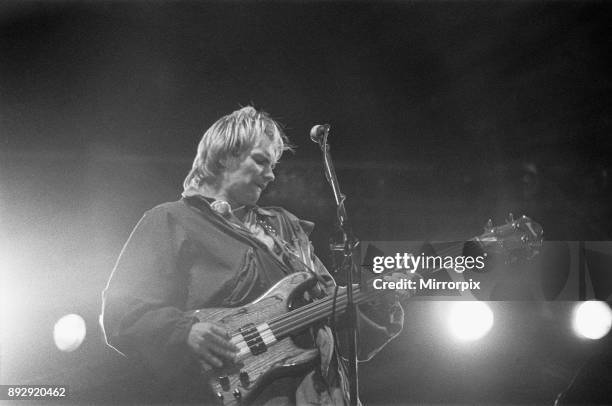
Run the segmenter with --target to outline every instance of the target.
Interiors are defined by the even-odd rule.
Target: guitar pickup
[[[243,387],[248,387],[250,383],[250,378],[248,372],[243,370],[242,372],[241,370],[239,375],[240,381]]]
[[[267,347],[260,334],[256,327],[251,324],[249,324],[239,329],[239,330],[244,340],[247,344],[251,353],[255,356],[263,353],[267,351]]]

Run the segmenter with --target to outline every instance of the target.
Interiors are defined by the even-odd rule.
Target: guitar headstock
[[[486,252],[492,252],[506,256],[508,262],[514,262],[520,259],[530,259],[537,255],[542,247],[543,235],[543,229],[539,224],[528,217],[524,215],[517,219],[510,213],[506,223],[502,225],[494,227],[491,219],[484,225],[484,233],[474,238],[474,241],[478,242]]]

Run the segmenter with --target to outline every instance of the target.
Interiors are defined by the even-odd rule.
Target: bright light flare
[[[599,339],[605,336],[610,330],[612,326],[612,311],[607,303],[600,301],[587,301],[575,306],[573,318],[573,328],[577,335],[590,339]]]
[[[448,318],[448,325],[453,336],[462,341],[473,341],[481,338],[489,332],[493,325],[494,319],[492,310],[487,304],[479,301],[465,301],[463,302],[456,302],[452,303]]]
[[[84,319],[80,316],[76,314],[69,314],[60,318],[55,325],[53,334],[55,343],[58,349],[65,352],[70,352],[75,350],[83,343],[86,333],[86,327]]]

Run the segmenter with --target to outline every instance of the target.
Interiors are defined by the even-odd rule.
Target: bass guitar
[[[213,322],[223,326],[230,332],[232,342],[239,350],[236,363],[209,371],[209,385],[221,403],[228,405],[245,404],[254,399],[268,382],[309,366],[318,359],[319,353],[317,348],[302,348],[294,343],[292,336],[329,317],[343,314],[347,307],[346,288],[339,287],[336,293],[302,305],[304,294],[317,283],[317,278],[308,272],[297,272],[282,279],[256,300],[247,305],[234,308],[207,308],[194,311],[192,315],[202,322]],[[467,241],[486,252],[502,253],[510,258],[519,255],[529,258],[536,254],[542,242],[542,228],[526,216],[497,227],[487,226],[482,234]],[[353,293],[354,301],[358,304],[372,299],[379,291],[356,286]],[[459,243],[459,253],[465,244]],[[432,269],[427,272],[437,272]]]

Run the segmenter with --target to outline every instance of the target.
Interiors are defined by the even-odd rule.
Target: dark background
[[[201,134],[219,117],[249,103],[268,112],[282,123],[297,149],[278,166],[277,180],[262,202],[283,205],[301,217],[318,222],[313,239],[320,256],[329,264],[327,240],[333,229],[333,199],[324,178],[318,148],[308,140],[311,126],[330,122],[332,152],[357,236],[365,240],[448,240],[477,236],[488,217],[501,222],[507,213],[526,214],[541,223],[549,240],[609,240],[612,232],[610,179],[611,125],[610,3],[602,2],[149,2],[7,2],[0,4],[0,169],[2,285],[2,383],[68,383],[76,400],[110,402],[142,397],[130,366],[104,346],[97,323],[102,290],[124,241],[144,211],[162,202],[177,199]],[[547,403],[569,382],[577,367],[603,344],[580,342],[566,330],[570,303],[496,303],[502,322],[497,330],[471,348],[450,343],[438,329],[436,310],[423,303],[411,305],[407,330],[362,371],[362,395],[370,403],[474,402]],[[83,346],[71,353],[59,353],[52,341],[53,323],[66,312],[83,315],[89,331]]]

